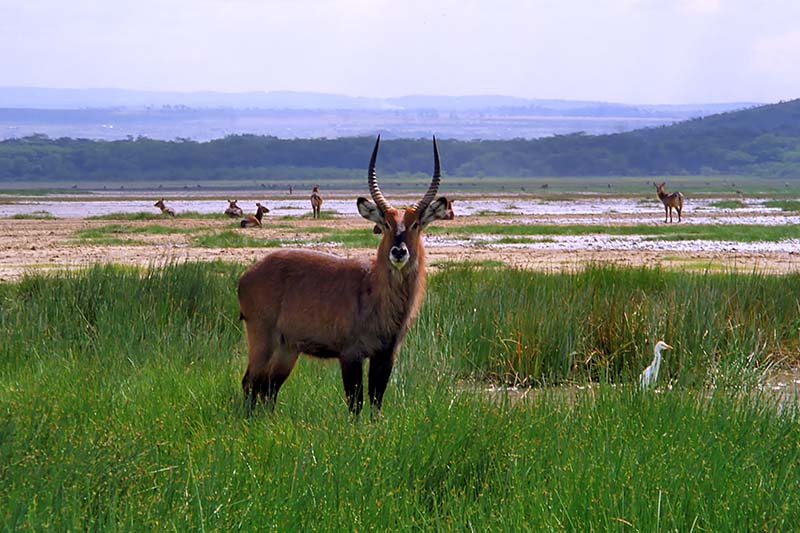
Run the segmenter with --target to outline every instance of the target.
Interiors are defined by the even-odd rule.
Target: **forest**
[[[475,141],[439,140],[445,173],[456,176],[551,177],[568,176],[705,175],[721,174],[800,178],[800,99],[694,119],[666,126],[610,135],[570,134],[531,140]],[[181,137],[169,142],[142,137],[116,141],[64,138],[52,139],[42,134],[0,141],[0,181],[159,180],[285,179],[284,180],[362,175],[374,140],[371,136],[329,139],[280,139],[272,136],[232,135],[202,143]],[[382,144],[379,172],[389,177],[430,172],[432,163],[430,139],[386,139]]]

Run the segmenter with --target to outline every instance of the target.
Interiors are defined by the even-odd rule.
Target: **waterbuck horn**
[[[440,161],[438,149],[435,136],[433,138],[434,164],[434,168],[432,180],[429,187],[422,200],[416,204],[415,209],[417,213],[420,213],[432,202],[438,191],[441,175]]]
[[[391,207],[384,197],[378,184],[375,168],[380,139],[380,135],[378,135],[370,160],[368,172],[368,183],[371,195],[376,204],[382,213],[385,213]]]

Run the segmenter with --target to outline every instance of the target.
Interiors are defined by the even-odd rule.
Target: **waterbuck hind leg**
[[[285,346],[280,345],[274,349],[262,343],[252,344],[250,348],[248,368],[242,380],[242,384],[246,399],[252,408],[255,404],[257,399],[264,401],[269,408],[274,410],[279,390],[292,371],[297,360],[299,354],[290,350]]]
[[[349,410],[356,415],[360,414],[363,404],[363,365],[362,361],[346,361],[340,358],[340,363],[345,394]]]
[[[391,353],[373,356],[370,360],[369,371],[368,392],[371,409],[371,413],[373,417],[377,416],[381,408],[383,398],[393,367],[393,356]]]

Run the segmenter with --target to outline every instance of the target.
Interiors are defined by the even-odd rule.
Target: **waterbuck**
[[[455,217],[453,206],[454,201],[450,200],[448,203],[446,210],[445,216],[443,218],[446,220],[453,220]]]
[[[176,213],[175,213],[174,209],[167,207],[164,202],[164,198],[162,198],[154,204],[154,206],[160,209],[162,214],[165,214],[170,216],[175,217]]]
[[[660,183],[660,184],[653,182],[657,192],[658,197],[664,205],[665,209],[665,223],[667,223],[667,216],[669,217],[669,221],[671,224],[673,220],[672,209],[676,208],[678,215],[680,223],[683,204],[684,195],[677,191],[676,192],[668,193],[664,190],[665,182]]]
[[[321,214],[321,206],[323,202],[322,196],[319,192],[319,186],[314,186],[311,193],[310,200],[312,208],[312,218],[320,218]]]
[[[240,228],[257,227],[261,227],[263,215],[269,212],[269,209],[257,202],[256,205],[257,209],[255,215],[250,215],[240,221]]]
[[[243,216],[243,211],[237,204],[237,200],[232,201],[228,199],[229,207],[225,209],[224,214],[232,218],[237,218]]]
[[[375,258],[370,263],[307,250],[283,250],[272,253],[251,267],[241,276],[238,287],[240,318],[245,321],[250,362],[241,384],[252,407],[259,397],[273,409],[280,388],[291,372],[300,353],[322,358],[337,358],[340,364],[346,401],[351,412],[358,415],[363,405],[363,361],[369,359],[368,395],[373,416],[379,412],[398,348],[420,305],[425,285],[425,257],[421,232],[430,223],[445,216],[448,199],[441,197],[434,201],[440,182],[440,163],[435,137],[433,142],[434,172],[428,190],[419,202],[403,210],[392,207],[383,196],[377,181],[375,166],[380,140],[378,136],[368,166],[368,184],[373,202],[361,197],[356,200],[360,215],[380,228],[382,236]]]

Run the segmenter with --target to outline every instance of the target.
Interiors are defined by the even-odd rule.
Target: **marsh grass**
[[[333,229],[321,237],[316,241],[321,243],[330,242],[337,243],[345,247],[354,248],[376,248],[381,239],[381,235],[377,235],[373,233],[368,229],[364,228],[356,228],[352,229]]]
[[[593,381],[608,382],[631,382],[650,361],[654,342],[664,339],[676,348],[663,358],[662,376],[680,386],[688,387],[708,384],[710,370],[721,360],[738,362],[743,367],[762,366],[777,361],[797,363],[800,346],[800,274],[773,276],[754,274],[672,272],[655,269],[626,269],[598,266],[574,273],[543,273],[469,266],[447,269],[431,278],[427,302],[419,322],[436,338],[449,339],[443,348],[450,359],[451,367],[465,375],[511,383],[540,384]],[[418,342],[415,333],[408,342]]]
[[[456,378],[471,342],[480,351],[482,330],[489,338],[513,336],[513,331],[483,331],[483,321],[505,328],[516,305],[530,319],[531,299],[547,297],[539,310],[554,323],[551,335],[571,335],[570,320],[589,321],[592,331],[625,334],[613,327],[626,312],[635,325],[652,318],[636,311],[661,308],[662,300],[639,306],[650,298],[666,296],[668,309],[689,293],[707,297],[702,303],[684,304],[681,311],[729,314],[735,337],[759,336],[763,321],[737,322],[750,298],[773,299],[775,288],[768,278],[735,275],[705,276],[599,268],[582,275],[538,275],[495,268],[452,268],[431,277],[427,303],[398,359],[380,421],[350,420],[342,396],[338,365],[302,358],[282,391],[275,414],[244,411],[239,383],[246,359],[242,323],[237,320],[236,281],[244,266],[216,263],[191,263],[139,269],[105,266],[53,276],[34,275],[0,288],[0,529],[251,530],[453,529],[538,530],[791,530],[800,522],[800,434],[796,412],[758,394],[678,389],[642,395],[632,387],[599,386],[566,394],[552,388],[519,401],[489,398]],[[654,311],[654,327],[664,320],[677,351],[668,365],[703,365],[677,343],[670,312]],[[693,327],[712,327],[705,337],[724,338],[732,334],[714,329],[720,322],[693,317]],[[781,328],[797,328],[797,312],[770,317]],[[775,279],[785,294],[794,290],[797,279]],[[608,306],[611,295],[627,295],[633,303]],[[774,302],[751,313],[782,309]],[[690,289],[675,289],[673,282],[687,282]],[[520,319],[520,328],[539,328]],[[735,360],[735,351],[720,355]]]
[[[105,237],[109,235],[120,235],[124,234],[145,235],[185,234],[197,231],[193,229],[171,227],[155,224],[140,226],[131,226],[119,224],[111,224],[93,228],[75,231],[75,236],[83,239],[93,239]]]
[[[256,236],[259,229],[254,229],[255,233],[251,234],[246,230],[226,230],[218,232],[209,232],[198,235],[192,237],[190,241],[192,245],[201,247],[224,248],[280,247],[284,242],[283,240],[271,238],[260,238]]]
[[[505,236],[495,240],[487,241],[493,244],[525,244],[544,243],[555,242],[555,239],[546,237],[533,238],[529,237],[509,236]]]
[[[282,220],[313,220],[313,213],[309,211],[309,212],[298,215],[284,215],[279,218]],[[337,212],[334,210],[321,210],[319,220],[333,220],[336,218]]]
[[[623,226],[599,225],[532,225],[510,224],[476,224],[461,226],[434,226],[425,231],[434,234],[481,234],[523,236],[536,235],[589,235],[600,234],[624,236],[629,235],[641,235],[656,238],[660,240],[718,240],[740,242],[777,241],[793,238],[800,238],[800,228],[796,225],[771,226],[734,224],[728,225],[691,225],[687,223],[677,224],[646,225],[642,224]]]
[[[187,234],[196,231],[192,229],[171,227],[154,224],[143,226],[133,226],[118,224],[110,224],[94,228],[88,228],[74,232],[73,244],[108,245],[128,245],[135,246],[146,245],[148,242],[138,239],[132,238],[132,236],[147,235]]]
[[[783,211],[796,212],[800,211],[800,200],[769,200],[765,201],[763,205],[768,208],[778,208]]]
[[[47,211],[43,211],[34,211],[26,213],[19,213],[12,215],[6,218],[12,219],[21,220],[54,220],[58,218],[53,215]]]
[[[162,213],[142,212],[120,212],[101,215],[96,215],[85,217],[88,220],[123,220],[130,221],[153,220],[169,220],[175,218],[188,219],[227,219],[228,217],[222,213],[201,213],[194,211],[186,211],[182,212],[178,212],[174,218],[170,216]]]
[[[745,203],[740,200],[731,199],[729,200],[721,200],[710,203],[709,206],[721,209],[739,209],[745,207]]]

